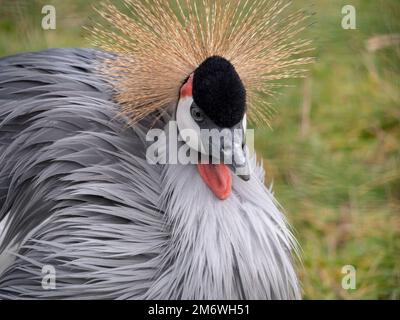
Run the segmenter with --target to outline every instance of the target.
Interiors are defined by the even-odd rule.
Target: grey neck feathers
[[[245,182],[234,176],[233,183],[233,195],[225,201],[218,201],[201,179],[194,165],[167,165],[164,170],[161,206],[164,210],[166,217],[166,228],[170,228],[171,237],[162,259],[162,270],[148,294],[151,299],[161,296],[177,299],[295,299],[300,298],[298,280],[294,270],[291,252],[295,247],[295,243],[283,217],[271,193],[263,184],[262,180],[255,174],[249,182]]]

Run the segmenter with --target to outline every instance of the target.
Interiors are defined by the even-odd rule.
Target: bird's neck
[[[200,177],[195,166],[170,165],[165,168],[163,183],[162,205],[165,211],[166,225],[171,236],[162,259],[162,268],[156,286],[173,299],[242,299],[295,298],[299,297],[297,280],[290,256],[292,245],[292,239],[281,214],[278,210],[270,193],[255,176],[252,181],[246,182],[234,177],[234,187],[232,196],[225,201],[218,200],[206,186]]]

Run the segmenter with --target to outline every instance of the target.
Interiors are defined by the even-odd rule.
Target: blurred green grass
[[[280,95],[274,102],[276,113],[269,128],[256,128],[256,148],[263,159],[269,181],[273,182],[276,195],[286,212],[302,247],[303,266],[299,268],[306,299],[400,299],[400,61],[400,47],[398,43],[372,52],[367,51],[366,42],[374,36],[400,33],[400,0],[351,0],[357,11],[357,30],[345,30],[341,28],[341,8],[348,2],[339,0],[325,1],[296,0],[294,6],[315,14],[306,35],[314,40],[316,62],[306,80],[290,81],[291,86],[281,90]],[[52,47],[90,47],[81,26],[91,24],[92,5],[97,5],[97,1],[77,0],[73,1],[49,0],[42,1],[0,0],[0,56]],[[57,10],[57,29],[49,31],[41,30],[41,7],[46,4],[54,4]],[[353,265],[357,271],[357,289],[347,291],[341,288],[341,270],[344,265]]]

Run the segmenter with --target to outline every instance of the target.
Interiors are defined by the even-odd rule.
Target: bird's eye
[[[197,106],[192,106],[191,110],[191,114],[193,118],[196,122],[200,122],[204,121],[204,115],[202,110]]]

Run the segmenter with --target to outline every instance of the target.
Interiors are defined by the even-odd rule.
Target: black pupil
[[[203,116],[201,110],[198,109],[200,108],[195,107],[192,111],[193,118],[197,121],[201,121],[203,120]]]

